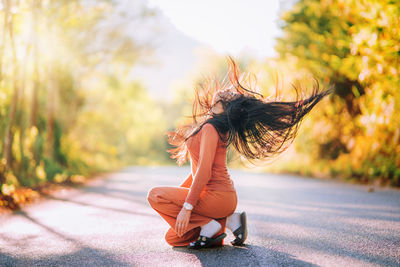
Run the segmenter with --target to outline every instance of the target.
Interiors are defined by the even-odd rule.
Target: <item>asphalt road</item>
[[[164,234],[168,226],[150,207],[146,199],[147,191],[154,185],[177,185],[189,172],[189,168],[163,167],[131,167],[99,179],[91,180],[87,186],[77,189],[68,189],[56,192],[46,198],[26,207],[22,211],[0,216],[0,266],[400,266],[400,190],[377,189],[373,192],[367,192],[369,187],[338,182],[284,175],[257,174],[234,170],[230,172],[238,192],[238,210],[246,210],[248,215],[249,235],[245,247],[233,247],[228,245],[233,236],[229,231],[225,247],[193,251],[182,248],[172,248],[164,242]]]

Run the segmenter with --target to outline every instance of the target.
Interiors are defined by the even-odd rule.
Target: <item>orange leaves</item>
[[[1,190],[2,194],[0,196],[0,208],[6,208],[8,209],[15,210],[19,209],[21,204],[31,203],[39,197],[39,193],[29,188],[19,188],[17,189],[12,185],[3,184]]]

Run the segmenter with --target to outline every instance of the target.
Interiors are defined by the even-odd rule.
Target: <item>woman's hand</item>
[[[186,209],[182,207],[182,208],[177,217],[175,228],[175,230],[178,236],[180,237],[186,232],[189,221],[191,215],[191,211]]]

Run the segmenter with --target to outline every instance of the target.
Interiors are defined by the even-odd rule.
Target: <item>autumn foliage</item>
[[[298,154],[307,155],[308,163],[303,168],[303,174],[306,169],[310,174],[321,172],[334,176],[338,176],[365,182],[377,181],[400,186],[400,51],[400,1],[382,1],[366,0],[362,1],[328,0],[301,0],[296,3],[293,8],[282,15],[282,29],[284,33],[276,47],[281,56],[280,60],[288,64],[293,63],[300,70],[305,70],[319,78],[322,82],[335,84],[336,95],[330,99],[330,103],[321,107],[320,112],[314,114],[309,122],[305,124],[305,129],[297,145]]]

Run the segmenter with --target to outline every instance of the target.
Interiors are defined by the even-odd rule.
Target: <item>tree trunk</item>
[[[12,147],[14,132],[14,127],[16,116],[17,107],[19,98],[19,73],[18,58],[17,60],[15,45],[13,31],[13,19],[12,16],[9,22],[8,27],[13,57],[13,63],[14,69],[13,73],[14,85],[13,96],[11,104],[9,119],[9,124],[6,130],[5,136],[4,147],[4,151],[3,156],[6,161],[5,164],[5,169],[11,168],[12,164]]]
[[[54,114],[56,98],[57,84],[53,68],[51,71],[52,72],[49,76],[49,81],[47,89],[48,89],[47,96],[47,143],[46,148],[47,146],[46,153],[47,157],[53,159],[54,143]]]
[[[34,33],[33,38],[34,38],[33,45],[33,71],[34,73],[32,95],[30,119],[30,127],[36,126],[37,121],[38,107],[38,96],[39,80],[38,57],[38,41],[37,37],[38,27],[38,14],[40,7],[40,0],[35,0],[33,6],[33,29]]]
[[[9,13],[9,5],[8,0],[3,0],[4,15],[3,26],[2,39],[0,43],[0,83],[3,79],[3,71],[2,73],[3,58],[6,40],[6,36],[8,27]]]
[[[3,62],[3,58],[6,40],[6,36],[8,27],[9,11],[9,7],[8,0],[3,0],[2,2],[4,10],[3,30],[2,35],[2,39],[0,43],[0,86],[1,84],[2,79],[3,80],[2,68]],[[0,196],[1,194],[1,185],[5,183],[6,181],[5,173],[6,169],[6,162],[4,162],[5,156],[4,157],[5,147],[4,149],[6,139],[5,137],[3,144],[3,159],[1,159],[0,164]]]

